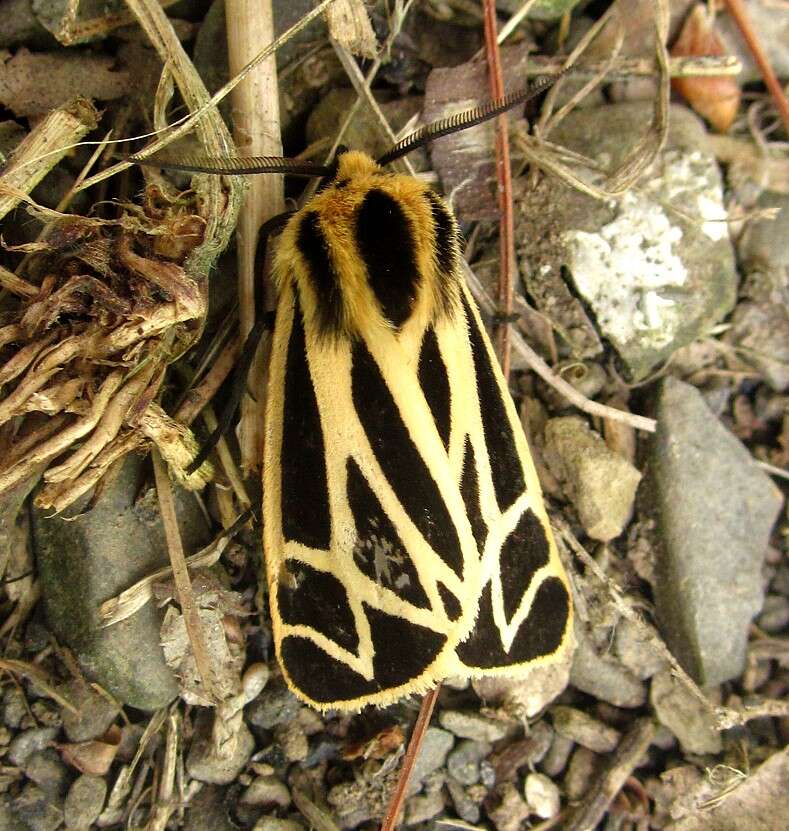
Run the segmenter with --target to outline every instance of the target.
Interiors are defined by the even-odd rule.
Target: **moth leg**
[[[265,310],[263,292],[258,290],[255,294],[255,324],[246,337],[238,363],[235,369],[228,397],[220,415],[216,427],[211,433],[188,468],[187,473],[192,474],[204,463],[219,441],[230,430],[234,416],[246,388],[246,381],[260,342],[264,332],[273,328],[275,312]],[[273,217],[265,222],[259,230],[256,257],[256,262],[263,263],[269,238],[283,228],[295,211],[287,211]]]

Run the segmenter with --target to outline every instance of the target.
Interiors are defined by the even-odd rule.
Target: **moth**
[[[272,341],[265,432],[263,535],[274,642],[283,674],[293,693],[317,709],[357,710],[368,704],[385,705],[411,693],[422,693],[449,676],[523,675],[536,666],[561,660],[571,643],[572,607],[568,582],[557,553],[531,455],[512,400],[478,310],[462,276],[459,227],[447,203],[420,180],[386,170],[387,164],[420,144],[491,118],[536,94],[534,88],[420,129],[377,161],[360,151],[342,151],[329,169],[287,159],[206,159],[166,163],[168,167],[229,173],[264,171],[323,175],[323,188],[285,223],[274,258],[274,275],[279,293]]]

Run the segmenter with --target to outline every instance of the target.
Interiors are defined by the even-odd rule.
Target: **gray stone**
[[[59,727],[32,728],[19,734],[11,742],[6,759],[12,764],[18,767],[23,768],[28,758],[32,753],[45,749],[53,744],[59,732]]]
[[[441,790],[433,790],[423,795],[413,796],[407,800],[405,810],[405,825],[412,825],[431,820],[444,810],[444,799]]]
[[[119,700],[139,709],[152,710],[165,706],[179,693],[176,680],[166,665],[159,639],[161,613],[154,603],[148,603],[126,620],[104,629],[98,616],[98,605],[169,562],[165,538],[154,490],[149,490],[142,499],[137,499],[143,460],[132,456],[127,458],[118,477],[103,491],[101,500],[90,511],[68,521],[43,510],[33,511],[33,534],[42,589],[42,601],[51,629],[59,641],[72,649],[87,677],[95,680]],[[188,554],[208,543],[209,534],[194,496],[176,488],[180,534]]]
[[[454,737],[451,733],[436,727],[429,727],[425,733],[423,742],[415,762],[409,787],[409,792],[415,792],[420,787],[423,780],[430,774],[445,764],[447,756],[454,744]]]
[[[28,714],[24,693],[20,688],[14,685],[9,685],[5,690],[3,696],[3,724],[10,728],[17,729],[22,725],[23,721]]]
[[[553,177],[546,177],[534,193],[519,202],[520,252],[529,270],[524,280],[541,311],[549,315],[569,344],[574,348],[579,332],[576,320],[556,318],[551,293],[542,291],[541,284],[562,281],[565,273],[593,313],[600,331],[619,354],[631,379],[639,380],[678,349],[710,331],[734,307],[738,277],[726,219],[719,168],[713,154],[707,151],[704,124],[685,107],[673,106],[670,113],[668,141],[650,170],[644,173],[637,186],[616,199],[602,201],[570,188]],[[574,110],[552,133],[552,140],[575,151],[591,155],[608,170],[615,169],[643,136],[651,115],[652,102],[629,102]],[[603,185],[603,175],[574,171],[594,184]],[[589,339],[583,334],[579,346]]]
[[[304,831],[304,825],[300,822],[294,819],[286,818],[279,818],[271,816],[263,816],[255,824],[253,831]]]
[[[69,790],[64,807],[64,816],[66,828],[76,831],[83,831],[91,826],[98,817],[103,807],[107,791],[107,784],[104,779],[92,776],[82,775],[76,779]]]
[[[769,535],[784,500],[768,476],[756,466],[747,449],[711,414],[696,388],[670,377],[661,384],[657,406],[658,428],[650,447],[650,476],[661,549],[654,584],[658,620],[664,639],[688,672],[703,686],[713,686],[740,675],[744,667],[748,627],[763,604],[762,568]]]
[[[619,731],[595,719],[584,712],[568,706],[556,706],[551,709],[554,729],[557,733],[592,751],[599,753],[608,753],[614,750],[622,736]]]
[[[21,793],[13,802],[13,809],[16,815],[23,819],[29,831],[54,831],[63,823],[63,810],[60,803],[50,800],[40,788],[32,783],[27,783]]]
[[[291,797],[287,786],[274,775],[256,777],[241,795],[240,802],[246,805],[257,806],[270,806],[275,805],[281,808],[287,808],[291,802]]]
[[[225,800],[225,788],[215,785],[205,784],[200,791],[189,800],[184,823],[184,831],[237,831],[237,826],[230,820]]]
[[[609,449],[602,437],[590,429],[585,419],[574,416],[549,419],[545,429],[545,444],[543,456],[551,471],[562,484],[565,493],[575,508],[587,534],[594,539],[608,541],[620,535],[631,516],[636,492],[641,478],[640,472],[619,454]]]
[[[37,750],[30,754],[25,761],[24,768],[25,775],[40,788],[49,799],[58,802],[66,795],[70,778],[70,772],[54,748],[46,748],[41,750]]]
[[[566,766],[572,751],[575,745],[573,741],[567,737],[554,734],[552,742],[545,756],[540,763],[540,767],[545,774],[550,777],[556,777],[560,775]]]
[[[519,831],[524,820],[528,818],[530,810],[518,790],[510,783],[503,783],[496,788],[495,795],[498,804],[488,810],[488,815],[498,831]]]
[[[513,729],[513,724],[505,721],[497,720],[484,716],[478,712],[454,710],[442,710],[439,715],[439,724],[459,737],[481,742],[495,742],[507,736]]]
[[[646,688],[643,682],[617,662],[605,656],[599,655],[592,643],[580,627],[576,627],[576,635],[578,642],[570,675],[570,681],[572,686],[597,698],[619,707],[633,708],[642,706],[646,699]]]
[[[762,373],[769,384],[777,391],[784,391],[789,385],[789,255],[786,244],[789,233],[789,195],[766,192],[760,196],[754,209],[775,211],[777,215],[772,219],[758,219],[748,223],[739,244],[740,259],[747,274],[740,291],[742,298],[733,314],[731,328],[726,334],[726,340],[740,347],[739,355]]]
[[[477,695],[487,704],[501,707],[503,711],[514,716],[519,720],[524,721],[532,718],[541,712],[567,688],[575,645],[573,641],[567,649],[561,662],[535,666],[526,674],[517,678],[502,676],[485,676],[473,679],[472,686]]]
[[[463,820],[469,823],[474,824],[478,823],[480,818],[480,805],[481,799],[476,799],[473,790],[480,786],[472,786],[472,788],[465,789],[457,782],[450,778],[447,783],[447,788],[458,816]]]
[[[666,665],[666,661],[650,643],[643,632],[637,625],[626,618],[621,618],[617,624],[614,641],[614,652],[625,667],[640,679],[645,680],[651,677]]]
[[[765,3],[761,0],[743,0],[749,22],[754,31],[754,36],[766,54],[766,58],[777,77],[782,78],[789,76],[789,50],[785,47],[789,41],[789,11],[784,4]],[[737,77],[740,85],[763,81],[763,74],[744,38],[740,27],[732,15],[725,12],[715,17],[715,29],[722,41],[724,53],[737,56],[742,64],[742,71]]]
[[[689,692],[683,684],[672,676],[671,669],[665,669],[655,675],[651,681],[650,700],[658,720],[677,737],[685,753],[702,754],[718,754],[722,748],[722,740],[714,725],[714,719],[710,709]]]
[[[101,737],[115,720],[119,712],[119,707],[105,696],[99,695],[93,688],[78,680],[71,680],[57,689],[77,709],[76,713],[64,707],[62,713],[63,727],[68,739],[73,742],[87,741]]]
[[[237,733],[220,748],[215,747],[212,737],[213,712],[203,708],[197,717],[194,734],[186,762],[187,771],[192,778],[212,784],[223,785],[233,782],[246,765],[250,758],[254,749],[254,740],[245,723],[241,722]]]
[[[597,754],[587,748],[578,747],[572,755],[564,780],[564,791],[568,799],[572,801],[581,799],[587,792],[595,775],[601,768],[603,761]]]
[[[258,697],[245,708],[245,717],[253,726],[263,729],[269,730],[280,724],[284,724],[295,719],[302,705],[285,684],[284,680],[280,678],[267,684]]]
[[[492,747],[489,743],[469,740],[462,740],[447,757],[447,770],[454,779],[462,785],[472,785],[478,782],[480,778],[480,762],[491,753]]]
[[[537,773],[529,773],[526,778],[524,786],[524,795],[531,812],[542,819],[548,819],[558,815],[560,807],[560,793],[556,784],[543,774]]]
[[[23,822],[14,809],[11,797],[7,793],[0,795],[0,831],[29,831],[29,827]]]

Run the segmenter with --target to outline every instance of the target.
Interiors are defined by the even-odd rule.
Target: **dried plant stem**
[[[159,779],[155,802],[150,817],[146,826],[146,831],[164,831],[173,813],[177,809],[179,802],[175,797],[176,769],[179,758],[180,716],[176,710],[172,710],[168,715],[164,749],[164,758],[163,763],[159,769]]]
[[[596,827],[615,798],[634,770],[641,762],[655,735],[656,726],[650,718],[638,718],[619,743],[608,766],[595,780],[580,804],[562,827],[567,831],[587,831]]]
[[[274,54],[252,67],[245,79],[232,92],[234,139],[240,156],[282,156],[276,59]],[[284,210],[283,176],[279,175],[250,176],[236,231],[238,267],[239,320],[241,337],[246,337],[255,324],[255,309],[263,307],[255,302],[256,292],[266,292],[262,273],[256,275],[255,262],[259,229],[263,222]],[[274,40],[274,26],[271,0],[225,0],[230,75],[239,74],[258,52],[260,45]],[[248,375],[248,383],[255,396],[245,394],[241,402],[238,435],[242,471],[246,474],[259,469],[262,460],[265,395],[265,367],[260,349]],[[264,264],[258,262],[258,268],[262,271]]]
[[[627,56],[617,56],[609,66],[609,59],[581,63],[568,70],[567,76],[572,78],[595,77],[604,69],[608,68],[607,81],[624,80],[634,77],[655,77],[655,63],[653,59]],[[742,64],[737,56],[695,56],[693,57],[669,57],[667,63],[668,73],[671,78],[696,76],[705,77],[714,77],[724,75],[739,75],[742,70]],[[523,70],[524,77],[533,77],[545,74],[556,74],[565,67],[567,57],[559,57],[535,55],[530,57],[528,64]]]
[[[218,704],[210,658],[191,584],[177,521],[172,484],[168,475],[166,466],[158,450],[154,447],[152,455],[159,504],[170,560],[172,566],[175,589],[194,657],[196,666],[206,697]]]
[[[39,288],[21,278],[0,264],[0,288],[27,299],[34,297],[39,293]]]
[[[16,191],[28,194],[65,155],[68,147],[78,142],[98,124],[98,112],[88,100],[79,98],[49,113],[17,146],[9,163],[0,175],[0,220],[21,201]],[[55,153],[51,152],[52,147],[63,147],[62,151]]]
[[[418,716],[411,734],[398,779],[383,822],[380,831],[394,831],[399,822],[399,817],[406,794],[409,781],[436,703],[441,686],[440,684],[424,695]]]
[[[563,379],[552,371],[542,358],[528,345],[516,328],[510,334],[513,350],[525,363],[547,383],[555,389],[574,406],[590,415],[627,424],[636,429],[648,432],[654,432],[657,426],[655,420],[613,408],[588,399]],[[490,316],[496,313],[497,306],[468,264],[462,261],[466,279],[471,290],[483,312]]]
[[[789,100],[773,70],[747,14],[746,6],[742,0],[727,0],[728,9],[740,30],[762,74],[765,83],[774,101],[784,125],[785,131],[789,135]]]
[[[495,124],[496,143],[495,147],[498,188],[498,200],[501,223],[499,232],[500,264],[498,291],[498,310],[504,319],[499,325],[496,331],[499,362],[505,379],[509,378],[511,359],[510,320],[513,310],[513,288],[516,265],[514,239],[514,218],[512,200],[512,180],[509,143],[508,118],[506,113],[497,117]],[[490,95],[493,100],[503,97],[505,92],[497,35],[495,0],[484,0],[484,26]]]

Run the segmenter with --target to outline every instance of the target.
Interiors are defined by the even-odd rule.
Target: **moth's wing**
[[[287,681],[300,697],[317,708],[355,709],[369,703],[386,704],[410,693],[425,691],[448,674],[459,640],[473,624],[480,563],[453,469],[419,380],[421,337],[402,337],[386,332],[375,338],[322,337],[305,325],[294,287],[286,286],[281,295],[273,343],[267,418],[264,491],[264,538],[274,638]]]
[[[476,621],[469,635],[458,645],[455,672],[460,675],[519,674],[538,664],[558,660],[571,645],[572,609],[567,578],[561,565],[543,502],[540,486],[518,415],[473,299],[464,284],[462,292],[463,326],[443,324],[436,329],[442,355],[447,356],[452,398],[464,404],[454,410],[450,455],[481,557],[481,573],[476,604]]]

